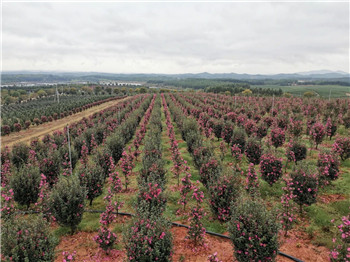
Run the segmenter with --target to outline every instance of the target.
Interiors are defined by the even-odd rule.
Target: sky
[[[222,3],[206,2],[128,3],[115,2],[93,3],[84,2],[74,3],[61,2],[49,3],[16,3],[4,2],[2,6],[2,71],[29,70],[128,73],[166,73],[170,74],[207,72],[212,73],[238,73],[261,74],[291,73],[325,69],[349,72],[349,2],[335,3],[316,2],[300,3],[272,2],[248,3],[240,2]]]

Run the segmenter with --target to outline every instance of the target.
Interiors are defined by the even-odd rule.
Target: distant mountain
[[[316,71],[313,71],[288,74],[276,74],[272,75],[252,74],[222,73],[214,73],[214,74],[206,72],[198,73],[174,74],[127,74],[92,72],[73,72],[51,71],[5,71],[1,73],[1,80],[2,84],[25,82],[43,83],[46,82],[68,82],[83,81],[96,82],[105,80],[116,81],[142,81],[172,79],[184,79],[188,78],[215,79],[250,80],[312,80],[326,80],[350,82],[350,77],[349,73],[339,71],[320,70]]]

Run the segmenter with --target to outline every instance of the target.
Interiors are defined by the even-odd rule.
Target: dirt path
[[[10,135],[1,137],[1,148],[8,146],[10,149],[15,143],[22,142],[28,143],[35,138],[41,138],[47,134],[52,133],[57,130],[62,130],[66,125],[71,123],[76,122],[95,113],[110,107],[128,98],[123,98],[123,99],[107,102],[97,106],[88,109],[70,116],[65,117],[61,119],[36,126],[32,126],[28,129],[17,132],[11,133]]]

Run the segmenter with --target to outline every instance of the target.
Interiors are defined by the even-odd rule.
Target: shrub
[[[220,177],[222,170],[222,168],[219,162],[214,158],[212,158],[205,164],[200,168],[200,179],[203,184],[207,187],[210,182],[215,181]]]
[[[326,184],[330,181],[337,179],[339,174],[339,169],[340,163],[338,159],[334,154],[328,153],[320,153],[319,158],[317,164],[319,171],[320,179],[322,183],[326,183]]]
[[[1,257],[8,261],[53,261],[55,256],[54,250],[57,243],[57,241],[50,232],[49,225],[41,216],[27,218],[17,217],[16,219],[10,220],[2,224],[1,247],[1,252],[4,257]]]
[[[282,129],[277,127],[271,130],[270,139],[271,142],[274,147],[277,148],[283,145],[283,144],[285,140],[285,131]]]
[[[303,130],[303,122],[299,120],[295,120],[291,119],[291,124],[289,128],[290,135],[291,133],[294,137],[298,137],[302,134]]]
[[[262,153],[262,149],[260,141],[253,137],[250,137],[247,141],[245,153],[250,163],[257,164],[259,164]]]
[[[210,204],[211,210],[220,221],[227,221],[231,214],[231,202],[235,201],[240,194],[240,181],[238,181],[238,177],[235,175],[227,175],[225,174],[220,177],[209,184]]]
[[[213,123],[213,131],[218,140],[219,140],[220,137],[221,139],[222,130],[223,132],[224,125],[222,120],[214,120]]]
[[[326,131],[325,126],[318,122],[314,124],[310,132],[310,134],[312,137],[316,145],[316,150],[318,147],[318,146],[322,141],[325,135],[326,135]]]
[[[254,168],[254,164],[250,163],[246,177],[246,189],[251,196],[254,197],[258,194],[259,194],[259,181],[258,176]]]
[[[28,129],[30,127],[31,123],[31,121],[30,120],[26,120],[25,123],[25,128]]]
[[[300,212],[302,212],[302,205],[310,205],[316,202],[316,200],[318,189],[318,179],[317,175],[309,166],[302,163],[303,164],[290,174],[293,190],[293,194],[296,196],[294,200],[300,207]]]
[[[159,261],[171,261],[172,249],[172,236],[169,230],[171,224],[163,218],[147,214],[139,214],[139,216],[135,217],[130,225],[125,232],[123,238],[125,245],[127,256],[129,261],[136,262],[142,261],[146,262]]]
[[[86,192],[86,197],[90,202],[90,206],[92,205],[93,199],[97,197],[102,194],[104,179],[103,169],[98,165],[94,164],[88,164],[88,165],[81,168],[78,172],[79,177],[81,186],[85,188]]]
[[[244,152],[246,143],[246,134],[244,130],[240,128],[236,128],[235,130],[234,128],[233,134],[231,140],[231,145],[237,145],[241,150],[241,152]]]
[[[14,126],[14,130],[17,132],[21,131],[22,127],[21,124],[17,123],[15,123]]]
[[[8,135],[11,131],[10,126],[8,125],[2,125],[1,128],[2,135]]]
[[[335,151],[340,157],[343,161],[350,157],[350,138],[344,137],[338,137],[333,145],[333,151]]]
[[[262,124],[257,125],[256,133],[257,137],[261,139],[265,137],[267,134],[268,126],[264,123],[260,123]]]
[[[278,246],[278,241],[277,237],[279,229],[274,217],[269,212],[264,205],[257,201],[247,200],[237,205],[232,213],[232,218],[229,225],[229,230],[234,247],[235,256],[238,261],[275,261],[275,257],[277,256]]]
[[[75,176],[71,176],[69,177],[60,177],[59,181],[54,187],[51,194],[49,203],[51,212],[56,219],[59,224],[70,227],[73,234],[77,226],[81,221],[83,216],[85,196],[86,196],[84,188],[80,186],[79,179]]]
[[[60,173],[61,161],[61,157],[59,153],[59,151],[54,151],[50,150],[48,154],[48,157],[42,159],[39,164],[40,169],[40,173],[44,174],[47,179],[47,181],[52,187],[55,182],[56,182]]]
[[[288,147],[286,153],[287,157],[289,161],[297,162],[305,159],[307,154],[307,150],[306,147],[298,142],[290,142],[289,144],[288,142]]]
[[[18,168],[28,163],[29,153],[29,147],[24,143],[18,143],[14,145],[12,149],[11,159],[13,164]]]
[[[13,190],[14,196],[14,200],[22,205],[27,205],[28,209],[31,203],[35,203],[38,198],[40,182],[41,177],[40,176],[39,170],[36,166],[29,165],[22,168],[15,172],[11,178],[10,185]]]
[[[337,238],[334,238],[333,241],[335,245],[334,249],[330,252],[330,261],[333,262],[342,262],[347,261],[350,256],[350,250],[349,246],[350,242],[350,215],[349,215],[342,217],[342,222],[338,227],[338,234]]]
[[[41,123],[39,119],[38,118],[34,118],[33,121],[36,125],[39,125]]]
[[[226,143],[229,144],[230,144],[233,133],[234,127],[232,123],[225,123],[224,127],[223,128],[221,136]]]
[[[335,121],[330,118],[328,118],[325,128],[326,128],[326,133],[327,135],[330,139],[330,141],[335,134],[337,129],[337,125]]]
[[[41,122],[44,123],[48,121],[47,117],[45,116],[41,116]]]
[[[120,135],[118,134],[116,134],[109,137],[108,138],[106,144],[110,152],[111,157],[112,156],[115,163],[118,163],[119,159],[122,157],[123,149],[124,151],[125,142],[124,138]]]
[[[151,183],[152,182],[146,183],[141,180],[139,182],[139,194],[137,200],[137,213],[141,213],[145,212],[147,213],[151,213],[155,215],[161,216],[161,215],[165,209],[166,203],[166,198],[164,195],[163,190],[161,187],[161,185],[155,182]]]
[[[261,157],[260,168],[260,170],[262,177],[270,186],[274,184],[282,175],[282,159],[280,159],[271,154],[266,154]]]
[[[255,133],[257,129],[256,124],[254,120],[247,120],[244,126],[246,134],[249,136],[250,136],[254,133]]]
[[[109,229],[104,227],[100,227],[98,231],[98,233],[94,238],[94,239],[98,244],[100,248],[102,248],[108,255],[108,251],[113,248],[113,246],[117,239],[117,235],[109,230]]]
[[[200,169],[204,164],[208,163],[211,158],[212,158],[214,154],[212,148],[211,148],[208,146],[201,146],[203,147],[196,148],[193,153],[193,157],[194,163],[197,169]]]

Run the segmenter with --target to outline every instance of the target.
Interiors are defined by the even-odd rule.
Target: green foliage
[[[139,216],[134,218],[130,226],[126,230],[123,238],[125,245],[128,261],[138,262],[171,261],[172,247],[172,236],[170,230],[170,223],[162,217],[149,215],[144,216],[139,213]]]
[[[36,261],[40,262],[49,261],[53,261],[55,253],[54,251],[57,241],[50,232],[49,224],[41,217],[30,217],[26,218],[22,217],[18,217],[12,220],[9,220],[2,224],[1,245],[1,252],[5,261],[12,261],[16,262],[27,261]]]
[[[70,227],[72,233],[73,233],[82,219],[84,209],[85,193],[84,188],[80,185],[79,180],[75,175],[70,177],[60,177],[59,181],[54,187],[52,191],[49,203],[51,212],[56,219],[59,224]]]
[[[106,145],[110,152],[110,154],[113,158],[116,164],[122,156],[125,144],[125,140],[124,137],[119,134],[116,134],[109,137],[108,138],[106,142]]]
[[[29,147],[24,143],[18,143],[14,145],[12,149],[11,159],[13,164],[18,168],[19,168],[24,165],[27,164],[29,155]]]
[[[102,194],[103,185],[104,181],[104,173],[102,167],[93,163],[95,164],[88,164],[87,166],[83,166],[79,169],[78,174],[80,181],[81,186],[85,188],[86,192],[86,196],[89,201],[90,199],[90,207],[92,204],[93,199],[97,197]]]
[[[275,218],[266,208],[263,204],[257,201],[246,200],[244,201],[238,201],[238,204],[233,207],[232,217],[229,226],[229,231],[234,247],[235,256],[238,261],[275,261],[278,249],[278,236],[277,236],[279,228]]]
[[[40,182],[41,179],[40,174],[38,167],[32,165],[27,166],[23,167],[16,171],[11,178],[10,185],[13,190],[14,196],[14,200],[20,204],[25,205],[29,208],[30,204],[36,202],[38,198]]]

